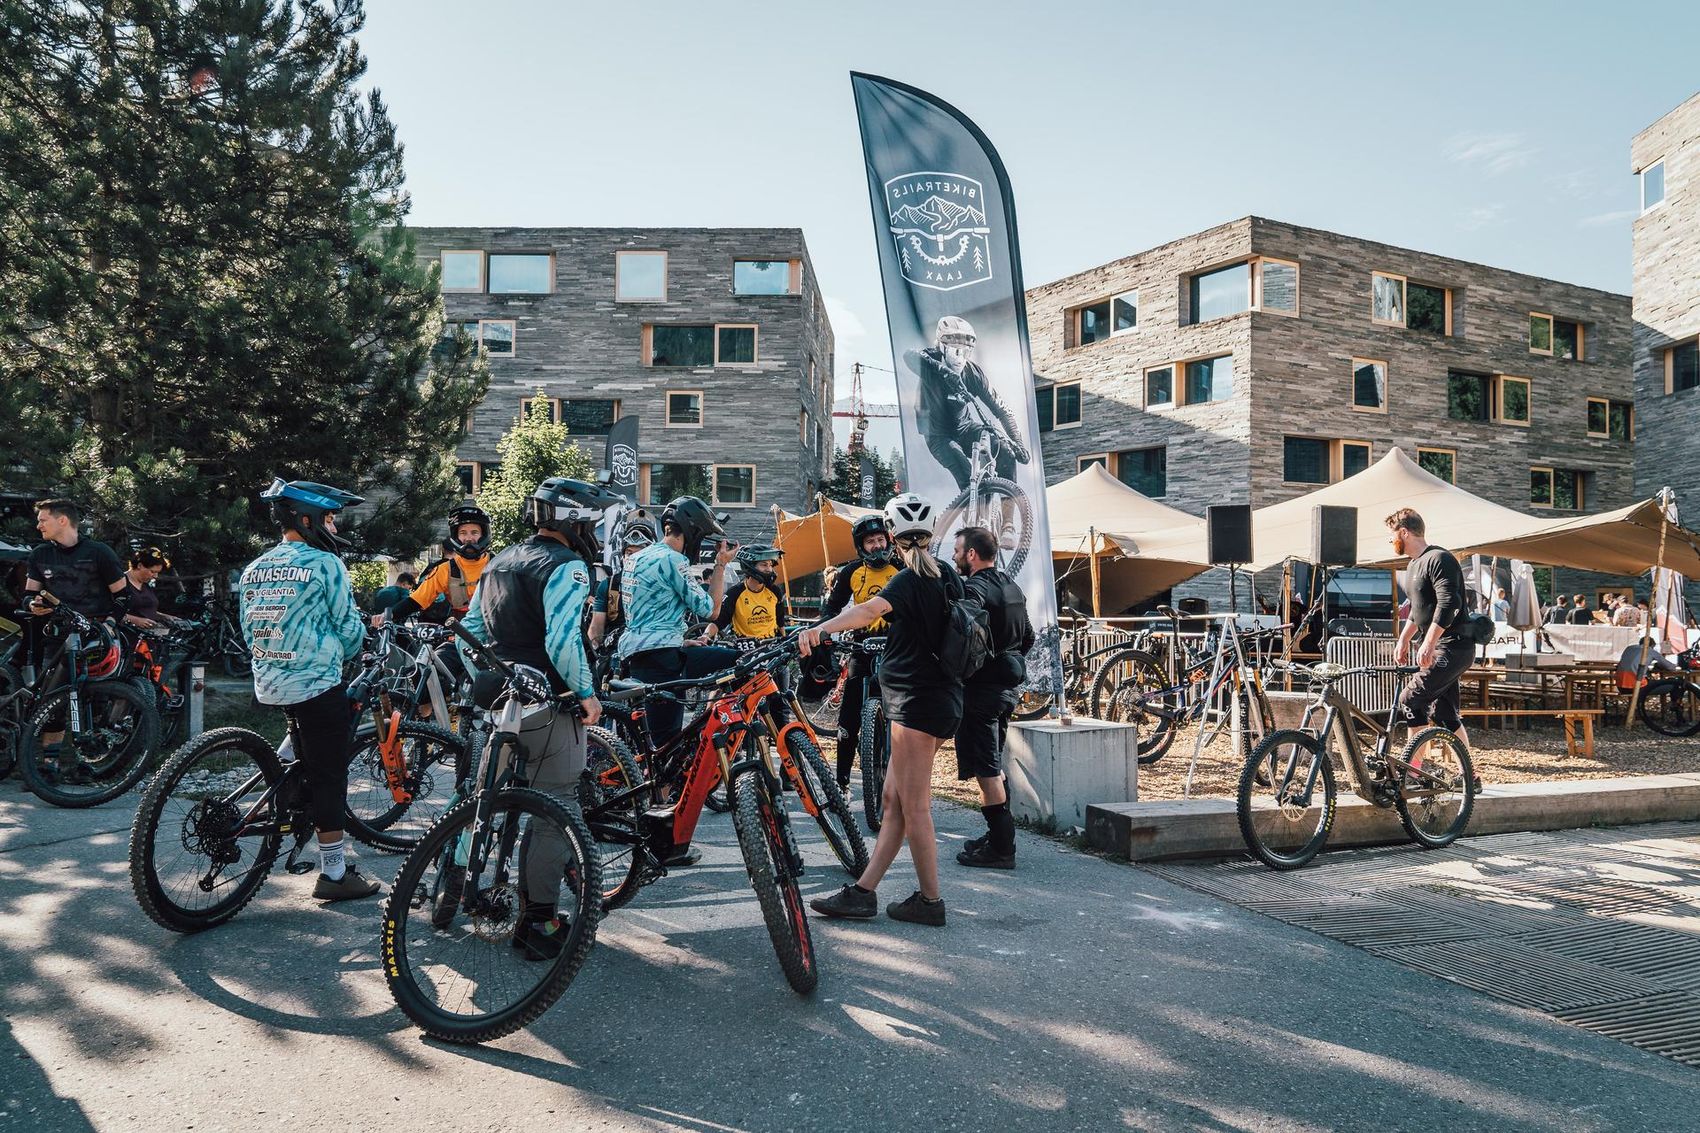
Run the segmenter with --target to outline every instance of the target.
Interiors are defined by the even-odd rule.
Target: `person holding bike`
[[[627,623],[615,650],[631,678],[648,684],[706,675],[735,663],[736,651],[707,645],[706,639],[685,640],[685,633],[692,623],[709,619],[724,597],[726,564],[734,558],[739,544],[724,539],[717,550],[707,590],[689,571],[707,537],[724,535],[721,524],[701,499],[685,496],[668,503],[661,514],[662,540],[637,553],[622,581],[623,602]],[[659,748],[682,730],[683,708],[677,701],[658,696],[646,705],[652,739]]]
[[[1475,659],[1475,643],[1464,633],[1467,601],[1461,565],[1450,551],[1426,542],[1424,519],[1412,509],[1403,507],[1386,518],[1393,555],[1409,558],[1405,588],[1412,608],[1402,627],[1394,649],[1394,664],[1407,665],[1414,639],[1421,635],[1415,658],[1419,671],[1409,678],[1400,695],[1402,721],[1413,730],[1431,721],[1455,733],[1468,745],[1460,713],[1459,680]]]
[[[906,352],[903,361],[919,378],[918,426],[933,457],[952,474],[959,490],[968,488],[972,472],[971,454],[984,431],[992,434],[996,476],[1013,480],[1016,464],[1027,465],[1032,457],[1022,440],[1016,417],[1001,401],[974,356],[976,334],[968,321],[958,316],[945,316],[936,323],[934,347]]]
[[[957,856],[958,863],[972,867],[1014,869],[1015,859],[1015,825],[1010,811],[1002,758],[1009,722],[1018,699],[1016,691],[1026,680],[1025,655],[1035,641],[1023,591],[997,564],[997,539],[988,528],[967,526],[956,534],[953,562],[966,587],[987,612],[993,648],[988,661],[964,682],[962,718],[955,735],[959,780],[976,779],[983,800],[982,813],[989,830],[985,837],[969,840]]]
[[[523,664],[544,672],[558,695],[576,697],[578,710],[546,710],[526,718],[519,739],[527,754],[530,786],[576,806],[576,785],[586,765],[586,728],[597,723],[602,712],[585,646],[584,622],[591,592],[590,567],[599,558],[594,531],[608,508],[621,499],[599,485],[555,476],[542,482],[524,503],[524,519],[535,535],[498,553],[483,570],[478,592],[461,626],[474,637],[487,643],[498,658],[511,664]],[[555,914],[561,867],[568,851],[555,834],[541,836],[526,849],[524,906],[514,942],[529,958],[542,960],[557,957],[567,936]],[[438,898],[439,911],[459,903],[464,870],[452,865]]]
[[[891,547],[889,527],[884,513],[861,516],[852,526],[852,540],[858,557],[838,567],[831,590],[822,610],[823,617],[828,619],[879,594],[900,571]],[[839,711],[836,776],[840,790],[848,791],[852,766],[858,750],[865,691],[874,681],[873,659],[857,653],[850,661]],[[878,634],[885,630],[885,620],[879,617],[861,630],[862,634]]]
[[[260,703],[284,709],[290,741],[303,770],[321,865],[313,897],[330,902],[369,897],[379,892],[379,882],[364,877],[346,856],[343,830],[354,715],[343,678],[343,666],[358,656],[365,639],[365,625],[339,551],[349,545],[336,534],[338,513],[363,502],[362,497],[317,482],[276,480],[261,493],[282,533],[281,542],[245,567],[239,583],[241,629],[251,647],[255,696]]]
[[[489,560],[490,520],[488,514],[469,501],[449,514],[447,536],[442,544],[444,558],[428,566],[411,593],[394,605],[388,615],[398,622],[404,622],[414,616],[431,611],[434,605],[446,599],[448,615],[460,618],[466,615],[482,574]],[[385,613],[381,608],[373,624],[381,624]]]
[[[783,633],[787,624],[786,595],[779,589],[777,565],[784,552],[768,545],[747,545],[737,550],[736,559],[742,571],[742,580],[726,591],[715,617],[706,631],[711,639],[726,633],[745,639],[767,639],[776,637]]]
[[[36,526],[44,542],[29,553],[25,590],[31,613],[45,617],[50,608],[29,595],[45,590],[70,609],[96,621],[118,612],[118,605],[129,586],[117,555],[106,544],[80,536],[81,508],[70,499],[56,498],[37,502]]]
[[[858,880],[830,897],[813,899],[810,907],[829,917],[868,919],[877,914],[876,888],[907,839],[920,888],[907,899],[887,906],[891,919],[935,926],[946,924],[946,906],[939,891],[937,848],[931,811],[932,767],[938,747],[957,733],[963,712],[963,684],[944,669],[937,655],[950,617],[951,594],[963,588],[951,568],[939,562],[929,550],[937,511],[929,500],[910,492],[888,502],[886,515],[904,567],[880,593],[801,633],[798,646],[805,657],[830,633],[865,628],[885,618],[887,643],[881,664],[880,694],[891,731],[891,759],[885,782],[882,825],[867,868]]]

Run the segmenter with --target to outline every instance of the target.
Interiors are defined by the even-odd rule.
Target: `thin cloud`
[[[1491,176],[1498,176],[1526,166],[1539,151],[1520,133],[1463,133],[1454,136],[1445,146],[1445,157],[1455,163],[1478,167]]]
[[[1489,205],[1470,208],[1459,221],[1460,228],[1465,231],[1476,231],[1497,222],[1507,208],[1502,202]]]
[[[852,339],[866,336],[867,332],[866,327],[851,307],[843,301],[832,296],[823,296],[823,303],[835,336],[840,339]]]
[[[1637,210],[1631,209],[1606,212],[1586,217],[1578,221],[1578,227],[1585,228],[1606,227],[1616,225],[1628,220],[1634,219],[1638,214]]]

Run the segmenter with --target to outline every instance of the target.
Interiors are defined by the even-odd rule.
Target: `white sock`
[[[332,881],[341,881],[346,874],[345,840],[340,838],[334,842],[319,841],[318,846],[321,863],[321,873]]]

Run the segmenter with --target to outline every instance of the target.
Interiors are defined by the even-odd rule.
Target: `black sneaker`
[[[521,951],[525,959],[537,961],[553,960],[559,956],[570,934],[560,922],[558,916],[542,921],[520,921],[511,942],[513,947]]]
[[[877,915],[878,909],[875,893],[858,890],[854,885],[846,885],[837,893],[829,897],[812,899],[810,905],[816,912],[828,917],[858,919],[871,919]]]
[[[1015,866],[1015,857],[1013,849],[1007,852],[1002,852],[992,847],[986,840],[982,839],[971,843],[957,854],[956,861],[964,866],[1013,870]]]
[[[466,871],[464,866],[450,865],[443,871],[440,888],[433,904],[430,920],[433,927],[440,931],[451,927],[462,897]]]
[[[946,925],[946,908],[942,898],[929,901],[917,890],[903,901],[889,904],[886,911],[888,916],[894,920],[938,927]]]
[[[314,898],[328,903],[369,897],[378,893],[381,887],[379,882],[362,875],[355,864],[348,863],[343,878],[334,881],[321,872],[317,880],[313,893]]]
[[[666,858],[663,864],[670,868],[681,868],[694,866],[700,863],[702,856],[700,849],[694,846],[687,846],[675,850],[673,854]]]
[[[976,853],[988,844],[990,836],[989,833],[980,837],[966,840],[963,845],[963,852],[970,853]]]

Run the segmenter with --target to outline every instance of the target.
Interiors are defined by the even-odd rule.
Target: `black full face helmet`
[[[711,536],[724,535],[724,530],[720,522],[704,501],[694,496],[682,496],[668,503],[662,511],[661,522],[663,535],[677,530],[683,540],[682,552],[688,561],[696,563],[703,541]]]
[[[447,524],[447,537],[443,544],[448,552],[470,560],[482,558],[487,554],[490,538],[490,518],[486,512],[468,500],[449,513]],[[459,528],[468,524],[476,524],[479,529],[479,536],[469,543],[458,539]]]
[[[598,556],[596,529],[610,509],[623,506],[624,498],[597,484],[563,477],[552,477],[542,482],[524,502],[522,516],[524,522],[536,529],[559,532],[566,537],[569,545],[587,562],[594,562]]]
[[[736,559],[745,577],[757,579],[770,588],[776,588],[778,579],[777,570],[771,567],[764,569],[761,564],[766,563],[777,563],[783,556],[784,552],[770,545],[760,544],[752,544],[739,548]]]
[[[890,529],[884,514],[877,513],[863,516],[855,521],[852,527],[852,539],[855,550],[862,562],[870,566],[879,566],[886,565],[894,561],[893,553],[890,544]],[[887,536],[887,546],[884,550],[873,552],[867,551],[864,546],[864,539],[876,534]]]
[[[296,532],[311,546],[334,554],[349,547],[350,543],[327,529],[323,524],[324,518],[364,502],[364,498],[334,487],[311,481],[285,481],[278,477],[259,496],[270,504],[271,517],[283,530]]]

